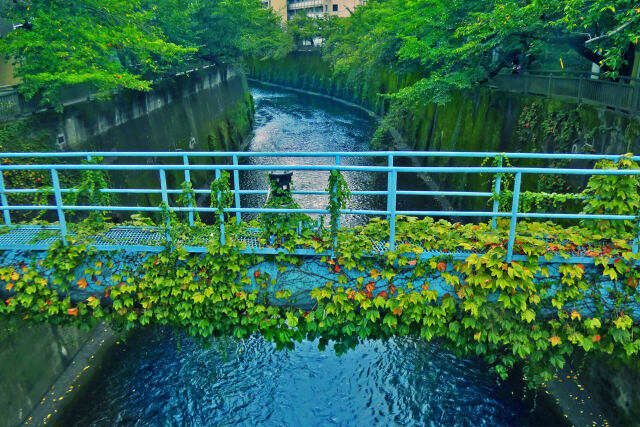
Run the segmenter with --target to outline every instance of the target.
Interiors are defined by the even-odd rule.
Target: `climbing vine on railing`
[[[331,241],[333,242],[336,240],[339,227],[340,209],[346,209],[348,200],[352,196],[347,183],[339,170],[331,170],[329,178],[329,184],[327,190],[329,193],[329,200],[328,209],[330,213],[330,219]]]
[[[217,209],[217,214],[216,221],[218,221],[219,215],[223,215],[223,209],[228,208],[232,205],[234,198],[233,194],[230,190],[229,183],[230,174],[226,171],[222,171],[220,177],[212,181],[210,187],[210,207]]]
[[[313,223],[312,219],[304,213],[293,212],[291,213],[263,213],[259,215],[258,220],[259,226],[262,231],[262,236],[269,246],[278,247],[287,247],[291,250],[295,248],[295,240],[298,235],[304,231],[308,232],[309,229]],[[300,209],[299,205],[293,198],[291,187],[287,189],[280,188],[274,178],[268,176],[270,187],[269,195],[264,207],[275,209]]]
[[[613,175],[593,175],[589,181],[587,187],[584,191],[585,198],[584,213],[593,214],[637,215],[640,210],[640,181],[637,176]],[[614,237],[622,233],[635,230],[638,221],[584,220],[583,225],[600,233],[605,237]],[[596,164],[596,168],[603,169],[639,169],[638,164],[630,159],[630,154],[615,163],[608,160],[601,160]]]
[[[71,191],[64,196],[64,204],[69,205],[76,205],[82,200],[86,200],[87,204],[93,206],[109,206],[114,202],[112,194],[102,192],[102,190],[109,188],[109,181],[105,172],[101,170],[81,170],[80,179],[75,191]],[[105,220],[105,213],[102,211],[92,211],[88,214],[92,221],[101,222]],[[94,164],[99,164],[103,161],[102,157],[95,157],[89,161],[86,160],[81,163],[87,165]],[[74,215],[76,211],[70,211],[65,214],[69,217]]]
[[[458,354],[482,356],[504,378],[517,361],[524,363],[526,377],[533,385],[549,379],[574,351],[599,352],[622,360],[639,357],[640,349],[638,254],[633,253],[629,242],[634,236],[629,228],[620,228],[618,236],[604,240],[600,227],[562,227],[554,223],[518,221],[514,245],[515,261],[506,263],[509,220],[499,219],[495,230],[488,224],[461,224],[427,218],[399,217],[396,226],[396,251],[377,252],[373,243],[388,239],[389,221],[375,218],[364,226],[336,230],[334,244],[331,230],[287,234],[282,253],[267,258],[242,252],[247,247],[238,233],[246,223],[234,230],[230,225],[224,245],[220,243],[219,224],[190,227],[165,209],[164,221],[173,234],[160,253],[99,252],[88,245],[89,240],[70,237],[68,247],[56,242],[48,252],[0,259],[0,278],[5,299],[0,305],[0,316],[89,328],[104,319],[125,330],[152,323],[171,326],[203,341],[212,336],[244,337],[258,332],[281,348],[291,348],[302,339],[318,339],[321,349],[331,341],[339,354],[365,339],[386,339],[393,336],[419,336],[427,340],[436,339]],[[319,260],[327,270],[317,274],[318,283],[309,289],[283,289],[266,262],[275,263],[279,274],[300,266],[305,260],[285,252],[296,247],[313,249],[319,253],[330,253]],[[601,203],[609,203],[613,196],[631,201],[628,209],[638,208],[637,183],[608,180],[592,181],[589,188]],[[553,257],[566,258],[577,253],[594,263],[547,263]],[[183,247],[197,239],[207,248],[205,254],[189,254]],[[220,180],[212,190],[212,195],[224,194],[229,185]],[[291,195],[276,193],[281,206],[294,204]],[[347,190],[345,184],[336,206],[343,208]],[[618,205],[589,205],[585,209],[612,208]],[[135,217],[132,221],[151,226],[145,218]],[[426,256],[424,247],[441,254]],[[620,167],[636,167],[623,159]],[[96,226],[87,219],[80,226]],[[340,187],[338,176],[333,184]]]
[[[178,196],[176,202],[178,206],[197,208],[197,200],[195,192],[193,188],[193,184],[189,181],[181,182],[181,188],[182,192]],[[201,218],[200,217],[199,212],[194,212],[193,215],[195,221],[200,222]],[[212,189],[211,194],[213,195],[215,189]],[[215,192],[217,196],[217,189]],[[212,201],[213,203],[213,196]]]

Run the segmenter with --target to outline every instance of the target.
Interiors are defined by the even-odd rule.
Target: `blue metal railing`
[[[386,216],[389,220],[389,250],[395,250],[396,216],[484,217],[491,218],[494,229],[498,217],[510,218],[507,254],[508,261],[512,261],[517,221],[521,219],[587,219],[638,220],[637,215],[622,215],[545,212],[519,212],[519,206],[523,174],[546,174],[591,176],[596,175],[640,175],[640,170],[633,170],[502,166],[502,159],[563,160],[581,160],[596,161],[602,159],[618,161],[623,155],[546,154],[477,152],[278,152],[257,153],[245,152],[165,152],[159,153],[137,152],[74,152],[70,153],[3,153],[0,157],[15,161],[24,159],[25,163],[0,163],[0,205],[5,225],[12,226],[11,211],[33,211],[48,210],[57,212],[61,237],[64,242],[68,236],[66,211],[145,212],[162,212],[164,208],[156,206],[115,206],[65,205],[63,195],[79,190],[60,186],[59,171],[99,170],[104,171],[156,171],[158,175],[158,188],[106,188],[99,191],[109,194],[159,194],[163,203],[173,212],[187,212],[189,224],[193,225],[195,212],[218,212],[217,208],[194,206],[170,206],[170,195],[184,194],[182,189],[168,188],[167,171],[183,171],[185,182],[191,183],[191,173],[195,171],[211,171],[219,179],[223,170],[233,173],[233,207],[223,209],[227,213],[234,213],[239,224],[243,213],[284,213],[329,214],[328,209],[287,209],[242,207],[240,196],[254,194],[267,195],[267,189],[240,189],[240,171],[340,171],[387,174],[387,190],[354,190],[353,195],[374,195],[386,197],[386,209],[342,209],[339,214]],[[491,211],[397,210],[397,196],[438,196],[491,197],[501,192],[501,174],[514,174],[514,180],[510,212],[500,212],[498,200],[494,200]],[[479,174],[492,174],[496,176],[494,187],[489,192],[467,191],[423,191],[398,189],[398,173]],[[50,173],[55,205],[10,205],[8,196],[15,194],[33,194],[42,190],[35,188],[6,188],[4,174],[9,171],[46,171]],[[417,167],[397,166],[393,160],[404,157],[429,157],[473,159],[497,158],[497,166],[433,166]],[[240,159],[249,157],[253,159],[270,158],[326,158],[326,164],[241,164]],[[344,165],[341,158],[384,158],[387,166],[364,166]],[[182,164],[136,164],[136,158],[151,157],[178,160]],[[120,164],[91,164],[73,163],[74,159],[90,160],[98,157],[117,158]],[[194,164],[190,160],[198,158],[226,159],[228,164]],[[330,191],[296,190],[292,194],[333,196]],[[54,159],[65,158],[67,163],[27,164],[37,159]],[[211,195],[209,190],[194,189],[193,194]],[[221,240],[225,238],[225,221],[220,221]],[[632,246],[635,253],[638,249],[638,237]],[[639,155],[632,160],[640,160]]]

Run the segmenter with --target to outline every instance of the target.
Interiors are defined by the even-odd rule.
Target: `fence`
[[[7,86],[3,87],[0,87],[0,122],[8,120],[20,114],[21,110],[20,97],[18,93],[16,88],[12,86]]]
[[[157,186],[153,188],[101,188],[102,193],[121,194],[159,194],[171,212],[188,212],[189,222],[193,226],[195,212],[218,212],[218,208],[171,206],[169,195],[184,194],[182,189],[167,187],[167,171],[183,171],[185,183],[191,182],[191,173],[197,171],[211,171],[218,179],[223,171],[229,171],[233,176],[232,190],[234,205],[223,212],[236,214],[236,221],[240,223],[243,213],[282,213],[329,214],[328,209],[286,209],[242,206],[240,195],[268,193],[266,189],[240,189],[240,171],[342,171],[386,174],[388,187],[384,190],[366,190],[352,191],[353,196],[370,195],[386,197],[386,209],[342,209],[339,214],[353,214],[373,216],[385,216],[390,220],[389,249],[395,250],[396,217],[400,215],[419,216],[492,218],[492,227],[496,228],[496,218],[510,218],[507,259],[512,259],[518,219],[587,219],[638,220],[636,215],[589,214],[549,212],[519,212],[519,202],[523,174],[548,174],[589,176],[598,175],[619,175],[640,176],[640,170],[533,167],[473,166],[448,166],[410,167],[395,165],[396,160],[405,157],[430,157],[472,159],[507,158],[513,163],[516,159],[553,160],[563,159],[595,161],[600,159],[619,160],[620,155],[543,154],[474,152],[299,152],[295,153],[201,152],[180,153],[170,152],[157,153],[137,152],[77,152],[73,153],[2,153],[3,162],[0,167],[0,205],[5,225],[12,226],[11,211],[33,211],[48,210],[57,212],[59,223],[56,227],[64,242],[68,234],[65,213],[69,211],[142,212],[162,212],[164,208],[157,206],[116,206],[64,205],[62,196],[78,188],[64,188],[60,185],[59,172],[88,170],[113,171],[152,171],[158,174]],[[397,210],[397,196],[453,196],[490,198],[501,193],[501,174],[514,174],[511,208],[509,212],[500,212],[498,201],[494,199],[492,211]],[[398,189],[398,177],[399,173],[495,174],[495,187],[485,192],[473,192],[462,189],[453,191],[423,191]],[[8,196],[14,194],[34,194],[40,192],[39,188],[5,188],[4,173],[11,171],[46,171],[50,174],[55,204],[43,205],[28,204],[22,205],[9,205]],[[320,158],[327,160],[321,164],[241,164],[241,160],[249,157],[253,159],[282,158]],[[386,166],[352,166],[340,164],[343,158],[382,159]],[[147,158],[151,155],[158,158],[179,160],[182,164],[140,164],[136,159]],[[21,159],[60,159],[79,162],[41,164],[9,163]],[[121,164],[83,164],[80,160],[90,160],[98,156],[118,159]],[[196,161],[214,157],[227,159],[230,164],[192,164]],[[297,190],[293,194],[332,196],[330,191]],[[225,223],[221,222],[221,240],[225,240]],[[210,195],[210,191],[195,189],[194,193]],[[637,237],[633,249],[634,253],[638,251]],[[640,161],[640,155],[632,158]]]
[[[496,76],[491,80],[491,84],[502,90],[514,91],[527,94],[564,97],[574,99],[578,101],[602,105],[629,113],[636,113],[640,111],[640,79],[621,77],[616,82],[601,75],[583,72],[543,71],[530,71],[525,73],[511,74],[501,74]]]

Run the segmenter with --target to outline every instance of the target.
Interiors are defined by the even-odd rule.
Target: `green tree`
[[[384,68],[406,75],[418,76],[415,81],[394,96],[404,102],[447,102],[451,90],[465,88],[490,77],[511,64],[515,55],[534,57],[551,44],[564,43],[588,60],[603,66],[603,70],[615,76],[629,72],[640,33],[640,3],[626,0],[481,0],[373,0],[356,9],[350,17],[342,20],[327,39],[324,52],[338,74],[342,74],[353,81],[361,81],[377,77],[374,70]]]
[[[284,32],[280,22],[280,18],[271,8],[264,8],[259,0],[201,0],[194,2],[197,10],[193,14],[198,47],[198,56],[209,61],[221,63],[237,63],[243,58],[249,56],[263,58],[282,57],[292,50],[293,46],[291,37]]]
[[[40,92],[43,102],[59,105],[62,87],[70,85],[88,84],[100,94],[107,94],[114,89],[123,88],[139,90],[149,90],[154,75],[158,75],[189,57],[195,51],[167,41],[161,30],[152,24],[156,7],[144,11],[139,0],[28,0],[4,4],[3,11],[12,22],[24,22],[24,26],[14,30],[0,40],[0,52],[14,61],[16,75],[23,81],[19,89],[28,99]]]

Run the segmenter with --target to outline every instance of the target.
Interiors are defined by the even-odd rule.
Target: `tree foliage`
[[[285,55],[292,49],[291,37],[284,33],[280,23],[280,18],[272,9],[264,8],[259,0],[200,0],[198,4],[197,10],[192,17],[193,31],[197,35],[198,55],[207,60],[219,62],[234,62],[246,56],[252,56],[260,58],[280,57]]]
[[[45,103],[59,104],[61,87],[86,83],[103,95],[120,88],[148,91],[154,78],[187,66],[190,61],[197,59],[223,63],[234,63],[247,55],[265,57],[278,56],[287,53],[291,46],[290,37],[282,31],[279,19],[272,10],[263,8],[259,0],[80,0],[74,1],[50,0],[20,0],[4,4],[2,11],[11,22],[24,24],[0,39],[0,52],[15,62],[15,74],[22,80],[21,90],[28,99],[40,93]]]
[[[615,78],[619,73],[628,74],[632,66],[633,56],[640,31],[640,3],[627,0],[608,1],[578,0],[478,0],[474,1],[454,0],[372,0],[364,6],[357,8],[350,17],[340,21],[340,25],[328,37],[324,53],[337,71],[355,80],[366,78],[377,68],[386,67],[397,71],[402,75],[413,75],[416,82],[402,90],[398,97],[409,102],[446,102],[451,89],[465,88],[490,77],[506,67],[510,67],[516,56],[534,61],[546,49],[555,44],[570,46],[577,53],[588,60],[600,65]]]
[[[28,99],[40,91],[45,101],[59,102],[60,90],[62,86],[89,83],[103,93],[119,88],[148,90],[154,74],[159,74],[182,61],[192,50],[169,42],[159,28],[150,24],[152,12],[140,9],[140,1],[116,0],[107,2],[99,0],[59,1],[34,0],[10,4],[6,11],[9,18],[16,22],[24,22],[25,26],[14,30],[5,36],[0,44],[0,52],[12,58],[16,63],[15,73],[22,81],[21,90]]]

